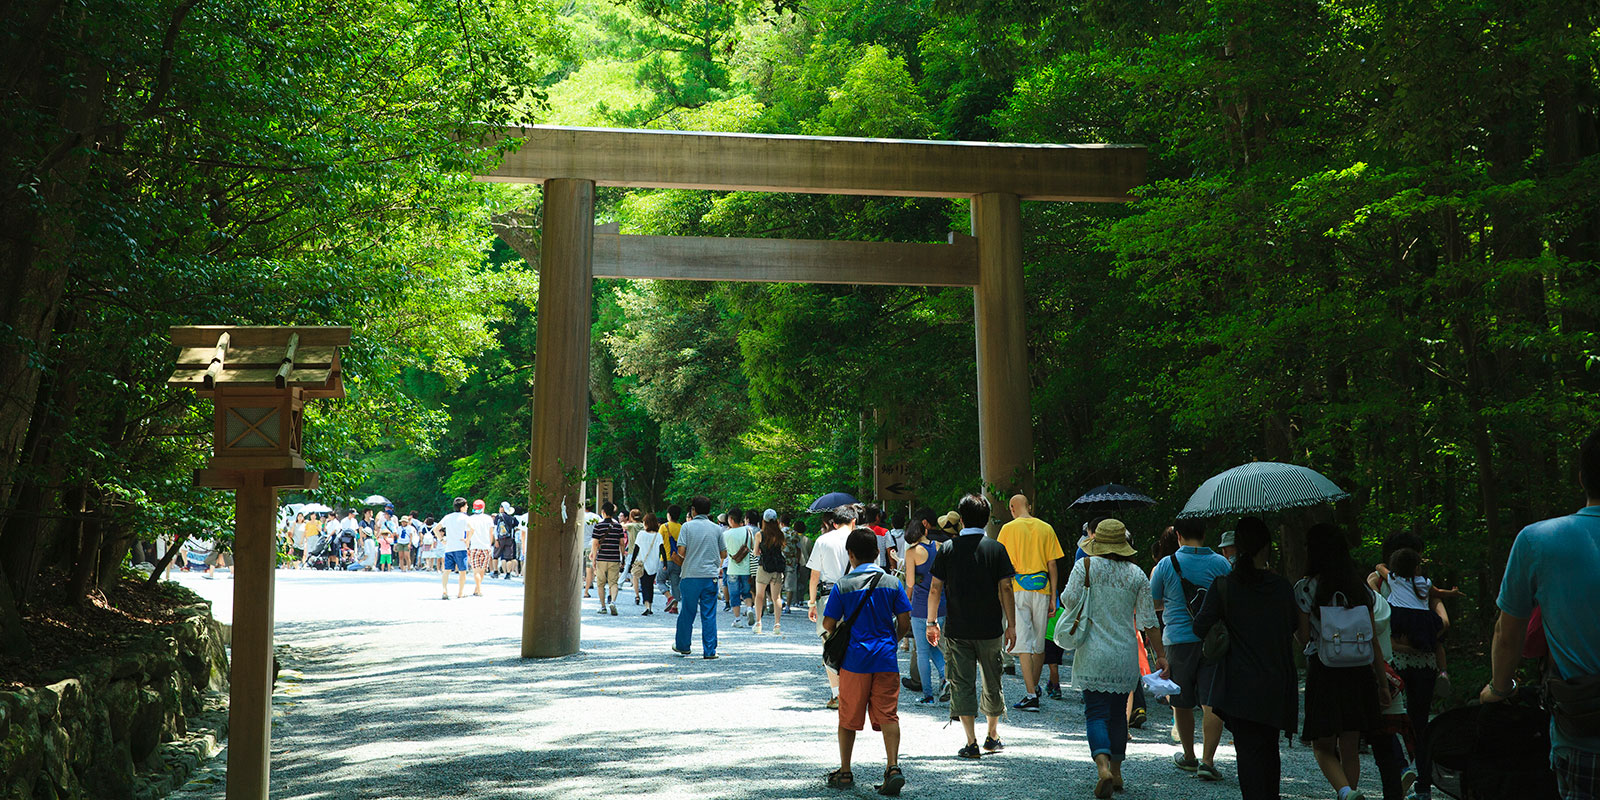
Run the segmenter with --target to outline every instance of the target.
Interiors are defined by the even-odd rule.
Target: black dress
[[[1333,737],[1345,732],[1372,732],[1383,728],[1376,676],[1371,665],[1348,667],[1327,667],[1316,655],[1308,655],[1302,737],[1306,741]],[[1314,583],[1303,582],[1296,589],[1297,600],[1304,604],[1315,594]]]

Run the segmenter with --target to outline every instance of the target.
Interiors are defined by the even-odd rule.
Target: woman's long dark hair
[[[1175,528],[1168,526],[1160,535],[1152,547],[1152,555],[1155,561],[1158,562],[1170,555],[1176,553],[1180,545]]]
[[[925,538],[929,536],[930,532],[939,528],[936,516],[930,507],[922,507],[916,510],[905,529],[905,539],[908,544],[920,544]],[[924,528],[924,520],[929,524]]]
[[[761,528],[761,548],[763,552],[776,551],[781,551],[784,546],[785,540],[780,524],[775,520],[763,520]]]
[[[1264,579],[1269,572],[1258,568],[1255,563],[1256,557],[1271,544],[1270,530],[1263,520],[1253,516],[1241,518],[1235,526],[1235,546],[1237,550],[1233,573],[1241,582],[1248,584],[1258,583]]]
[[[1364,577],[1351,556],[1345,535],[1339,527],[1328,523],[1321,523],[1310,527],[1307,536],[1307,565],[1306,576],[1317,579],[1316,605],[1326,605],[1337,591],[1342,593],[1351,606],[1372,604]]]

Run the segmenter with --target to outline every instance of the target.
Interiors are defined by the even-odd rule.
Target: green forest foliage
[[[226,497],[190,488],[189,471],[204,460],[210,408],[166,387],[169,324],[353,324],[348,399],[316,405],[307,446],[331,504],[376,491],[429,515],[456,493],[525,505],[537,283],[522,255],[491,236],[490,216],[520,208],[537,219],[538,194],[470,182],[488,152],[469,124],[522,122],[854,136],[1141,144],[1150,148],[1150,181],[1130,205],[1024,204],[1027,315],[1040,516],[1075,528],[1067,502],[1109,479],[1137,486],[1162,501],[1129,521],[1146,540],[1205,477],[1248,460],[1285,460],[1319,469],[1353,493],[1336,515],[1367,543],[1404,529],[1435,542],[1436,576],[1487,597],[1514,532],[1579,502],[1571,460],[1579,435],[1600,424],[1600,124],[1600,7],[1588,2],[1022,2],[1018,0],[818,0],[808,3],[612,0],[295,4],[272,0],[24,2],[5,31],[1,275],[11,288],[0,301],[0,473],[2,594],[26,600],[41,568],[75,571],[120,560],[130,539],[225,524]],[[594,304],[590,475],[613,478],[629,504],[654,510],[702,491],[727,504],[794,508],[827,489],[865,493],[874,438],[905,435],[920,497],[941,511],[978,482],[971,292],[967,289],[598,282]],[[602,189],[599,216],[631,233],[933,241],[969,227],[962,201]]]
[[[1593,4],[1186,3],[814,2],[798,10],[697,3],[578,3],[569,17],[578,54],[550,86],[540,122],[829,135],[1137,143],[1151,148],[1150,182],[1131,206],[1025,204],[1028,325],[1041,514],[1075,527],[1066,505],[1085,488],[1111,480],[1137,485],[1163,502],[1135,520],[1147,536],[1209,475],[1249,460],[1283,460],[1318,468],[1354,493],[1336,517],[1368,543],[1403,529],[1435,541],[1441,580],[1466,583],[1480,600],[1492,590],[1501,556],[1521,524],[1568,510],[1580,501],[1571,461],[1578,436],[1600,423],[1597,247],[1600,243],[1597,11]],[[831,488],[864,492],[879,419],[919,443],[911,456],[921,498],[941,510],[978,483],[971,299],[968,290],[739,284],[599,284],[596,297],[590,475],[628,481],[628,502],[653,510],[702,490],[727,503],[792,508]],[[632,233],[937,241],[968,226],[963,202],[671,191],[603,193],[601,219]],[[523,430],[506,427],[478,445],[483,459],[524,444]],[[507,388],[503,408],[525,402]]]
[[[306,453],[332,498],[351,490],[365,473],[352,454],[385,438],[424,451],[449,419],[414,387],[459,384],[476,369],[480,352],[502,348],[492,325],[536,289],[526,265],[486,265],[489,214],[499,202],[518,202],[469,180],[491,152],[474,123],[510,123],[541,100],[541,77],[568,55],[567,35],[551,6],[529,0],[494,0],[471,4],[361,0],[326,5],[259,0],[99,0],[71,4],[26,1],[9,5],[0,56],[6,114],[0,115],[0,282],[0,509],[0,634],[14,634],[15,609],[38,596],[41,583],[69,575],[77,598],[114,579],[132,541],[231,528],[231,498],[190,485],[210,449],[211,409],[192,395],[165,387],[175,352],[167,343],[168,325],[225,323],[353,325],[356,342],[346,350],[347,399],[312,404]]]

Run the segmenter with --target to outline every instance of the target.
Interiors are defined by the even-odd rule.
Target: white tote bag
[[[1084,590],[1080,596],[1079,601],[1055,627],[1054,642],[1065,651],[1075,651],[1087,641],[1089,627],[1091,623],[1089,606],[1091,594],[1091,566],[1092,558],[1085,558],[1083,562],[1084,570]]]

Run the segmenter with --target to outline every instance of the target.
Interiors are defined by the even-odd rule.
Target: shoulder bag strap
[[[864,595],[856,607],[851,614],[847,622],[844,623],[845,626],[852,626],[862,610],[868,598]],[[865,592],[869,592],[875,588],[884,573],[880,572],[875,574],[868,584],[858,591]]]
[[[1083,617],[1088,605],[1088,596],[1091,583],[1091,567],[1092,557],[1086,557],[1082,559],[1084,570],[1084,596],[1079,604],[1068,633],[1075,635],[1082,623]]]

